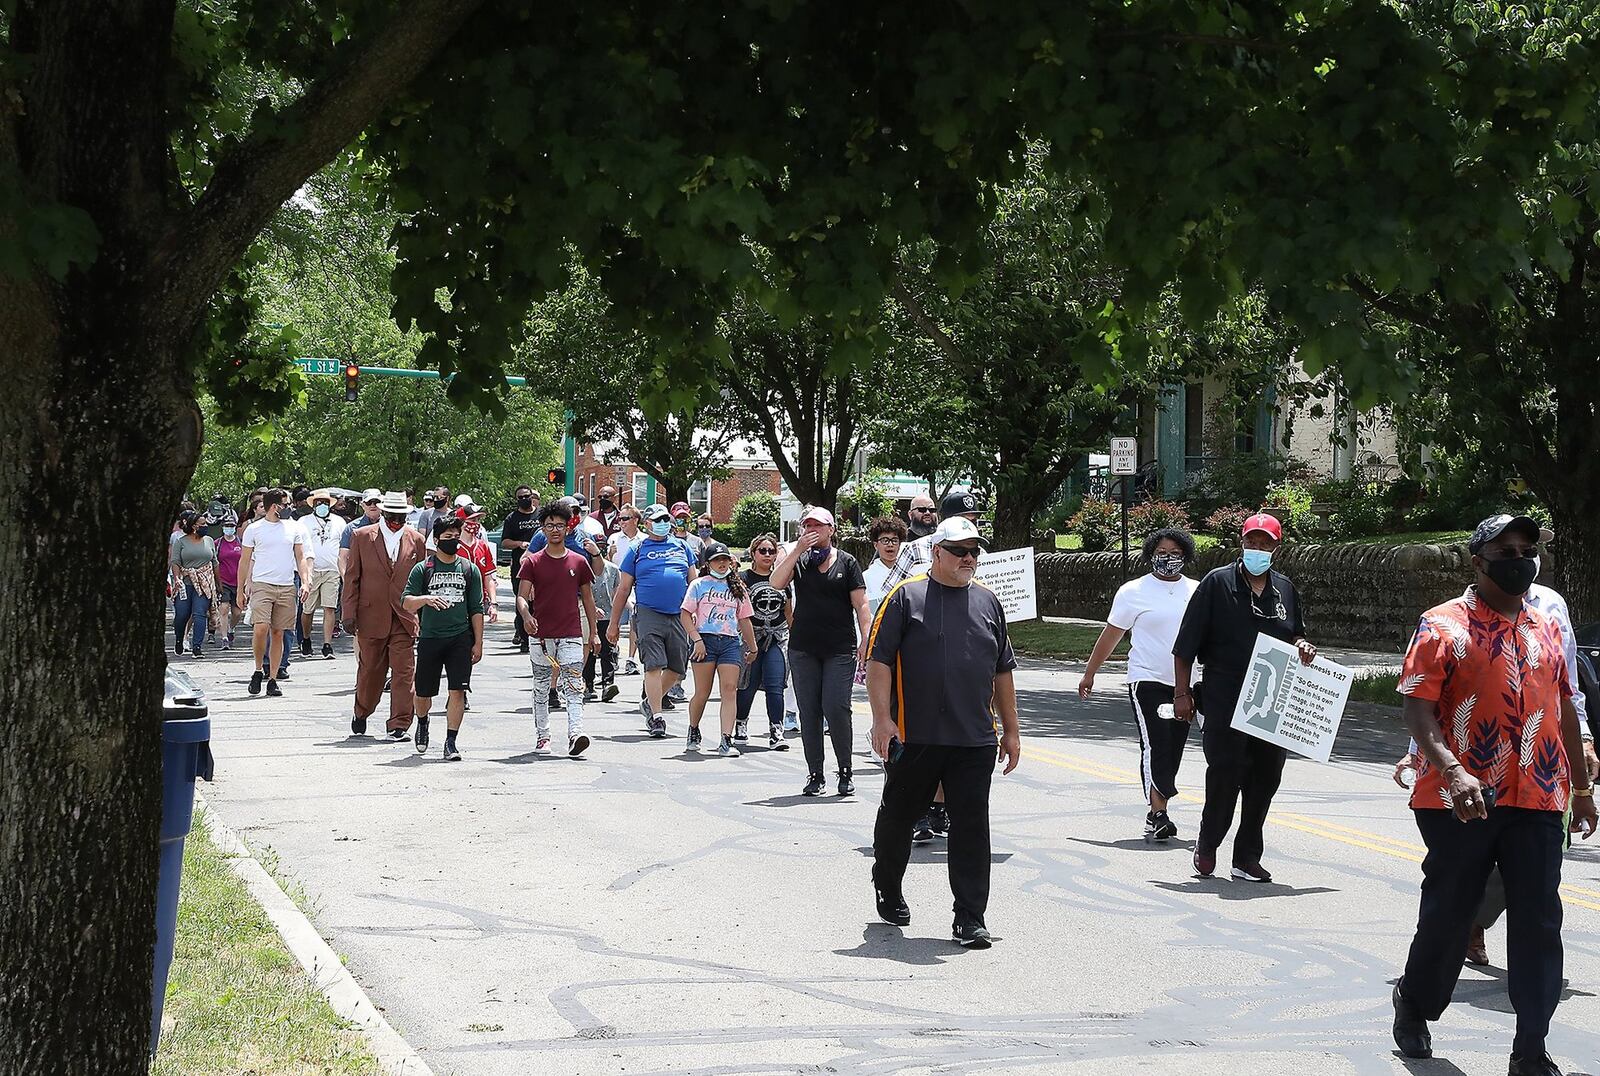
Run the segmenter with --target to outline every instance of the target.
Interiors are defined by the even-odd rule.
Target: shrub
[[[1333,517],[1334,534],[1342,538],[1359,538],[1385,533],[1391,526],[1389,506],[1385,502],[1376,483],[1371,483],[1340,504]]]
[[[1071,531],[1081,536],[1081,549],[1086,552],[1100,552],[1111,548],[1114,542],[1120,544],[1121,525],[1120,506],[1106,500],[1096,499],[1085,499],[1078,513],[1072,517],[1069,524]]]
[[[1191,528],[1190,517],[1183,507],[1175,503],[1166,501],[1149,501],[1130,507],[1130,539],[1136,543],[1152,532],[1164,528],[1179,528],[1187,531]]]
[[[1317,516],[1312,512],[1313,494],[1309,487],[1293,481],[1285,480],[1270,485],[1262,502],[1263,506],[1280,510],[1280,517],[1286,536],[1304,539],[1313,536],[1317,528]]]
[[[849,488],[840,492],[837,499],[836,516],[842,519],[848,518],[864,527],[873,519],[892,512],[893,503],[879,473],[875,471],[867,474],[859,481],[852,482]]]
[[[1241,506],[1229,505],[1217,509],[1208,516],[1203,525],[1203,532],[1217,538],[1222,545],[1229,547],[1237,547],[1240,543],[1240,530],[1245,520],[1252,514],[1252,510]]]
[[[768,491],[755,491],[744,496],[736,503],[729,528],[731,544],[742,548],[748,546],[755,536],[764,532],[779,533],[781,514],[777,499]]]

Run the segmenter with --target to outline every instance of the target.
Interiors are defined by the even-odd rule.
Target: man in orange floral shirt
[[[1562,986],[1560,867],[1570,793],[1573,827],[1591,835],[1597,823],[1592,787],[1581,763],[1574,775],[1567,760],[1584,758],[1559,626],[1522,600],[1538,573],[1539,524],[1527,516],[1499,515],[1481,522],[1468,543],[1477,580],[1465,595],[1425,612],[1409,648],[1399,684],[1406,722],[1422,758],[1411,802],[1428,854],[1424,861],[1419,920],[1403,976],[1393,991],[1395,1040],[1405,1057],[1431,1057],[1429,1021],[1439,1019],[1451,999],[1487,876],[1497,864],[1505,881],[1508,904],[1508,985],[1517,1021],[1509,1076],[1560,1076],[1543,1047]]]

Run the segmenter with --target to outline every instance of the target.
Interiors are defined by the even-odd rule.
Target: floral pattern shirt
[[[1563,812],[1568,804],[1569,768],[1561,733],[1561,699],[1574,694],[1564,659],[1562,630],[1554,620],[1525,604],[1513,620],[1496,611],[1469,589],[1463,596],[1424,612],[1406,655],[1397,690],[1403,695],[1434,702],[1441,732],[1465,770],[1495,791],[1495,806]],[[1446,776],[1422,760],[1410,803],[1412,808],[1452,808]]]

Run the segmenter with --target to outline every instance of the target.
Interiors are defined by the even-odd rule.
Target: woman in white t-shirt
[[[1146,840],[1164,841],[1178,834],[1167,812],[1168,800],[1177,794],[1176,777],[1191,726],[1173,716],[1175,669],[1173,646],[1187,606],[1199,583],[1181,574],[1195,556],[1194,538],[1179,528],[1163,528],[1147,536],[1142,553],[1152,567],[1151,573],[1121,585],[1114,599],[1107,624],[1096,643],[1079,686],[1080,697],[1087,699],[1092,692],[1096,673],[1126,633],[1133,632],[1128,662],[1127,688],[1140,738],[1142,783],[1149,806],[1144,832]]]

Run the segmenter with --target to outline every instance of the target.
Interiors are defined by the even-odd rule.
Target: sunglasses
[[[776,555],[777,551],[775,548],[769,547],[764,547],[752,550],[753,553],[763,555]]]
[[[932,506],[928,506],[926,507],[912,507],[910,511],[922,513],[932,513],[937,510]]]
[[[955,546],[946,544],[938,547],[947,553],[960,559],[969,559],[977,560],[982,550],[978,545],[962,546]]]

